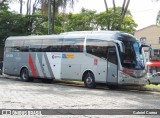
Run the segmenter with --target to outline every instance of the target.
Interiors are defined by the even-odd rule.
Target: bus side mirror
[[[142,54],[142,49],[143,47],[147,47],[152,48],[148,45],[144,44],[142,44],[139,49],[140,54]]]
[[[154,58],[154,51],[151,47],[149,50],[150,54],[151,59],[153,56]]]

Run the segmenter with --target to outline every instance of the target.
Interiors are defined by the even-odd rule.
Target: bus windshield
[[[125,52],[121,54],[121,61],[122,65],[124,68],[133,69],[140,70],[145,68],[144,63],[144,55],[140,53],[139,48],[140,50],[140,44],[136,41],[123,41],[125,48]]]

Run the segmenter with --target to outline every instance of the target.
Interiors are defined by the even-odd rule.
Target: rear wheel
[[[146,80],[148,81],[148,84],[150,84],[150,80]]]
[[[25,81],[26,82],[30,82],[34,80],[34,78],[30,78],[29,76],[29,72],[27,68],[23,68],[21,71],[20,76],[21,80]]]
[[[85,74],[87,75],[84,76],[84,83],[85,87],[90,88],[95,88],[96,86],[95,79],[93,73],[89,72]]]

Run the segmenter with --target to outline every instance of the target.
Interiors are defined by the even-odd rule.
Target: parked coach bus
[[[71,80],[84,81],[85,87],[92,88],[96,87],[96,83],[106,83],[110,87],[121,85],[143,85],[147,83],[146,76],[145,59],[142,46],[132,35],[123,32],[117,31],[78,31],[76,32],[71,32],[63,33],[59,35],[29,36],[20,36],[10,37],[6,39],[5,45],[4,60],[4,64],[3,73],[7,75],[18,76],[24,81],[33,81],[33,78],[42,78],[47,80],[51,82],[53,79],[62,80]]]

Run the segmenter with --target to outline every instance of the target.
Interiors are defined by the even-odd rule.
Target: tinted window
[[[41,51],[41,47],[42,41],[41,39],[36,40],[38,39],[34,40],[29,40],[29,51],[32,52],[40,52]]]
[[[98,57],[107,59],[107,51],[109,44],[110,46],[109,42],[103,40],[91,39],[87,39],[86,43],[86,47],[87,53],[89,53],[93,55],[98,56]]]
[[[61,48],[62,43],[62,39],[44,39],[42,45],[42,51],[45,52],[61,52],[62,50],[62,46]]]
[[[12,52],[16,51],[17,52],[21,51],[21,47],[24,45],[24,41],[22,40],[7,40],[6,43],[5,47],[6,46],[5,50],[6,49],[5,51],[8,52]]]
[[[63,44],[62,48],[63,52],[83,52],[84,39],[80,39],[72,38],[70,39],[68,38],[63,40]]]
[[[113,48],[109,48],[108,51],[108,61],[112,63],[117,65],[118,64],[117,59],[116,51],[115,47],[111,47]]]
[[[28,52],[29,50],[30,40],[26,39],[24,42],[24,44],[21,50],[23,52]]]

